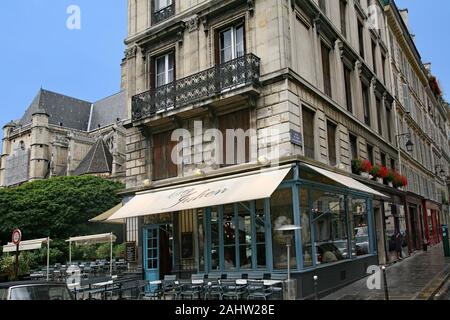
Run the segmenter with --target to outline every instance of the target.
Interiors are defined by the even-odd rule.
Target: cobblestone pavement
[[[441,289],[444,300],[448,291],[444,291],[445,284],[450,278],[450,258],[444,256],[442,244],[431,247],[427,252],[420,252],[411,257],[405,259],[386,268],[389,296],[389,300],[431,300]],[[382,284],[380,290],[370,290],[367,286],[367,278],[363,278],[323,298],[323,300],[385,300],[384,288]]]

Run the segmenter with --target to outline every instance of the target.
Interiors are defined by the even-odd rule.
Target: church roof
[[[73,174],[77,176],[89,174],[110,173],[112,172],[112,168],[113,158],[107,146],[101,137],[92,147]]]
[[[101,127],[104,127],[117,122],[125,120],[127,116],[126,107],[126,96],[124,91],[118,93],[104,99],[98,101],[93,104],[91,116],[89,123],[88,131],[92,131]]]
[[[38,112],[40,113],[44,112],[49,115],[49,123],[55,125],[80,130],[87,131],[91,108],[92,103],[46,90],[40,89],[38,93],[20,121],[20,125],[24,126],[30,124],[32,121],[32,115]]]

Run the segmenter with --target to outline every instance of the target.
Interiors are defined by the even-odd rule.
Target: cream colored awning
[[[326,177],[346,187],[362,192],[389,199],[390,197],[387,196],[361,183],[354,179],[344,175],[339,174],[307,164],[302,164],[305,166]]]
[[[213,179],[207,182],[199,182],[176,187],[171,187],[138,194],[108,219],[109,220],[121,219],[163,213],[194,209],[202,208],[212,206],[260,199],[269,198],[287,175],[291,169],[291,166],[287,167],[266,169],[255,173],[251,173],[235,176]]]
[[[25,251],[32,250],[41,249],[43,244],[48,244],[46,243],[50,240],[47,238],[41,238],[43,239],[38,239],[23,241],[20,242],[19,247],[19,251]],[[16,247],[16,245],[12,243],[8,243],[8,244],[3,246],[3,252],[5,253],[12,252],[16,252],[17,245]]]
[[[114,234],[110,233],[104,233],[106,234],[101,234],[84,236],[72,237],[65,241],[70,242],[75,244],[78,245],[84,245],[102,243],[114,242],[116,240],[116,236]]]
[[[89,220],[89,222],[107,223],[114,224],[123,224],[125,223],[124,219],[112,220],[106,220],[124,206],[123,205],[121,202],[120,204],[119,204],[113,208],[108,210],[105,212]]]

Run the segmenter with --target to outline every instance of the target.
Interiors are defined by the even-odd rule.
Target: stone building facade
[[[402,233],[411,251],[413,223],[420,221],[409,218],[408,196],[419,198],[418,204],[424,211],[430,198],[439,207],[439,190],[444,190],[443,182],[431,169],[439,160],[448,176],[448,139],[435,120],[427,122],[437,138],[430,137],[411,115],[405,112],[403,96],[397,93],[399,64],[394,40],[400,43],[422,84],[422,92],[432,103],[436,117],[444,110],[429,86],[429,75],[415,54],[409,33],[401,39],[401,33],[393,27],[404,22],[398,20],[398,9],[387,1],[353,0],[332,1],[314,0],[289,0],[165,1],[129,0],[128,5],[128,35],[125,41],[127,47],[122,64],[122,84],[127,94],[126,151],[126,189],[122,192],[125,204],[145,194],[197,181],[207,184],[211,179],[243,174],[264,167],[261,157],[268,149],[276,147],[280,165],[291,164],[296,168],[283,184],[292,186],[294,195],[284,199],[293,203],[293,220],[307,231],[295,232],[295,269],[299,298],[312,294],[312,274],[327,276],[327,283],[322,282],[319,289],[323,292],[364,275],[368,265],[389,262],[389,231]],[[168,238],[181,245],[189,232],[194,233],[195,253],[191,264],[185,263],[175,244],[173,251],[165,252],[174,259],[164,271],[179,272],[208,272],[215,270],[226,271],[227,246],[221,230],[220,263],[216,265],[208,243],[203,257],[197,227],[204,226],[209,237],[215,226],[214,209],[198,210],[127,218],[127,236],[129,241],[135,241],[141,254],[137,263],[149,278],[162,276],[154,267],[168,257],[154,256],[147,240],[157,238],[169,248]],[[228,166],[209,163],[214,145],[195,130],[200,121],[203,129],[253,129],[256,134],[256,157]],[[366,160],[409,175],[408,192],[356,175],[351,167],[354,159]],[[352,220],[347,232],[325,229],[310,213],[322,211],[322,203],[339,203],[345,221]],[[322,241],[331,241],[334,247],[342,244],[343,263],[330,268],[315,268],[324,262]],[[415,148],[412,156],[402,147],[403,122],[415,130],[413,137]],[[360,183],[382,193],[356,201],[351,184]],[[265,242],[270,251],[277,240],[273,221],[267,218]],[[336,175],[352,181],[343,192],[330,178],[322,180],[318,171],[330,176]],[[275,252],[266,251],[263,269],[271,272],[277,270]],[[226,227],[242,220],[237,212],[234,220],[225,222],[227,206],[219,206],[219,219]],[[172,141],[171,134],[177,128],[189,133],[189,141]],[[427,165],[417,157],[427,147],[437,153]],[[327,193],[321,200],[314,199],[314,191],[306,188],[311,183],[316,189],[320,184]],[[176,145],[184,160],[177,164],[171,163],[170,155]],[[266,199],[263,211],[267,216],[280,191],[273,198]],[[350,194],[333,201],[328,188]],[[422,189],[416,180],[427,181],[429,189]],[[251,202],[253,220],[259,202]],[[169,229],[178,235],[162,239]],[[441,126],[448,131],[447,118],[443,116]],[[237,243],[235,260],[243,252]],[[304,165],[316,168],[312,176]],[[251,269],[261,262],[255,257]],[[259,246],[253,239],[252,249]],[[254,230],[250,234],[255,238],[258,232]],[[356,218],[365,220],[356,225]]]
[[[7,187],[19,185],[25,182],[57,176],[65,176],[89,174],[96,174],[112,178],[123,180],[125,175],[125,141],[126,131],[122,124],[127,116],[125,105],[125,94],[122,92],[93,103],[41,89],[20,120],[10,122],[3,127],[3,141],[0,165],[0,187]],[[91,164],[79,168],[80,164],[87,161],[86,156],[93,155],[99,159],[89,159]],[[93,151],[100,142],[102,146],[107,146],[103,153]]]

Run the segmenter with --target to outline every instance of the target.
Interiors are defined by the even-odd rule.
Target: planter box
[[[383,178],[377,178],[376,181],[381,184],[383,184],[384,183]]]
[[[361,176],[364,178],[368,178],[366,179],[370,178],[370,174],[366,172],[361,172]]]
[[[388,182],[388,186],[392,188],[393,188],[393,183],[392,182]]]

